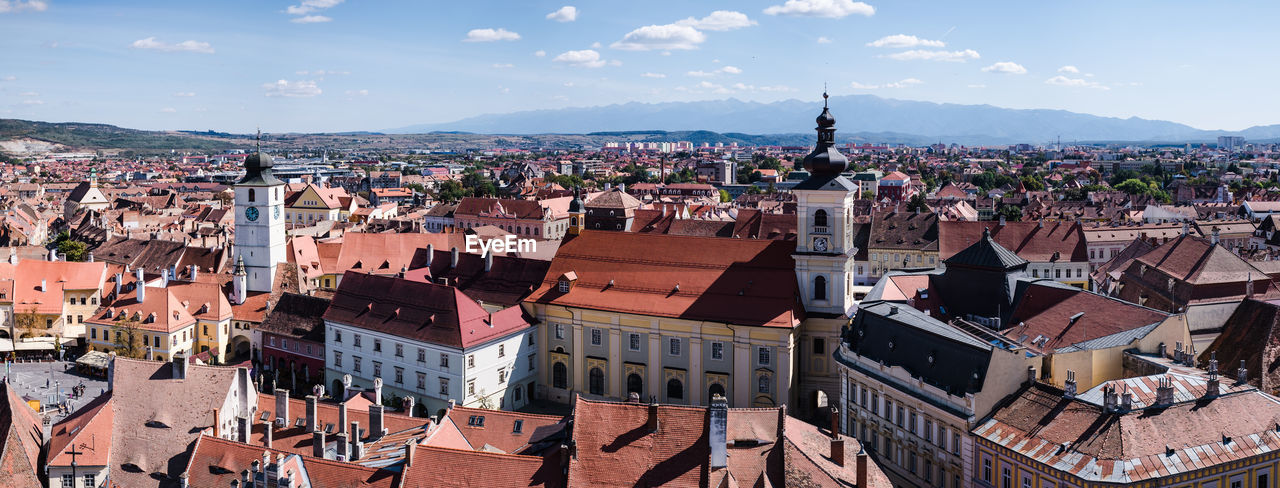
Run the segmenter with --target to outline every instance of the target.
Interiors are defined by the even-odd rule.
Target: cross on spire
[[[823,94],[824,102],[824,109],[828,108],[828,104],[827,100],[829,97],[827,91],[827,84],[828,83],[824,82],[824,90]]]
[[[259,152],[261,152],[261,135],[262,135],[260,127],[258,127],[257,129],[256,144],[258,153]]]

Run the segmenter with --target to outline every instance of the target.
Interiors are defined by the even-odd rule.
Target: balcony
[[[814,234],[818,234],[829,235],[830,233],[829,227],[825,226],[813,226],[811,233]]]

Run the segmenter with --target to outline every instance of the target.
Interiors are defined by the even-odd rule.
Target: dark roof
[[[891,209],[887,211],[876,212],[873,216],[872,227],[868,247],[878,249],[904,249],[926,251],[938,251],[938,220],[936,214],[929,212],[920,213],[910,212],[898,212]]]
[[[863,301],[845,338],[854,353],[885,365],[902,367],[914,377],[956,395],[980,392],[994,346],[904,304],[880,301],[868,303]]]
[[[1027,266],[1028,261],[997,243],[991,237],[990,229],[986,228],[980,239],[947,259],[943,262],[949,266],[955,266],[1009,270]]]
[[[330,300],[323,298],[291,293],[283,293],[275,306],[266,316],[258,327],[262,330],[279,334],[285,334],[300,339],[323,343],[325,338],[325,333],[323,315],[330,304]]]
[[[1280,383],[1280,354],[1276,354],[1280,341],[1280,301],[1274,300],[1264,301],[1245,298],[1223,325],[1221,334],[1201,353],[1201,357],[1214,354],[1227,374],[1233,374],[1242,363],[1247,370],[1247,380],[1265,391],[1274,391]]]
[[[848,192],[857,191],[859,186],[841,175],[819,175],[815,174],[804,180],[793,188],[795,190],[831,190]]]
[[[515,306],[542,284],[551,262],[546,260],[494,255],[489,271],[485,271],[485,258],[477,254],[459,253],[457,266],[451,265],[451,250],[435,249],[428,265],[428,249],[420,248],[414,253],[408,265],[407,278],[437,282],[441,279],[447,280],[448,284],[457,288],[472,299],[488,303],[496,303],[505,306]]]

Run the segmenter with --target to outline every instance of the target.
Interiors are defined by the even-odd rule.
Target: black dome
[[[802,167],[815,177],[826,177],[838,175],[848,167],[848,159],[835,148],[835,119],[826,104],[827,94],[823,93],[824,105],[822,112],[816,119],[818,136],[814,150],[803,159]]]
[[[819,127],[833,127],[835,124],[835,118],[830,112],[828,108],[824,106],[822,113],[815,119]]]
[[[252,153],[245,159],[245,168],[250,171],[271,168],[273,164],[272,158],[267,154],[257,151],[259,152]]]

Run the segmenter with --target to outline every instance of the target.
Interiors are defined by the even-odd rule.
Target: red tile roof
[[[589,230],[563,241],[542,284],[526,301],[536,303],[694,320],[706,320],[734,324],[792,328],[798,325],[804,314],[798,295],[793,254],[795,243],[791,241],[696,237]],[[567,293],[558,292],[558,279],[570,271],[578,277]]]
[[[456,406],[446,412],[446,418],[455,425],[472,449],[477,450],[489,450],[494,447],[504,453],[517,454],[526,448],[532,435],[539,428],[560,424],[565,418],[554,416]],[[482,423],[471,422],[472,417],[483,417]],[[516,421],[520,421],[521,429],[517,433],[514,428]]]
[[[0,406],[0,485],[15,487],[34,487],[41,486],[39,461],[43,443],[43,432],[42,423],[37,414],[26,402],[21,399],[6,381],[0,385],[4,398]]]
[[[574,439],[578,454],[569,461],[568,481],[574,486],[707,486],[710,452],[708,438],[708,414],[706,408],[665,405],[630,404],[588,401],[579,397],[574,406]],[[657,409],[658,429],[651,432],[647,426],[650,408]]]
[[[241,471],[249,470],[255,460],[261,462],[265,452],[271,462],[282,461],[295,476],[300,476],[304,469],[312,487],[371,488],[398,488],[402,487],[400,473],[390,470],[365,467],[355,464],[305,456],[292,457],[285,451],[264,448],[260,445],[245,444],[205,435],[197,439],[189,463],[184,467],[191,487],[213,487],[230,486],[232,480],[239,479]],[[296,469],[300,462],[302,469]]]
[[[405,469],[403,488],[466,488],[479,487],[494,488],[537,487],[551,488],[565,486],[559,456],[540,457],[462,450],[430,446],[418,446],[413,464]]]
[[[1060,221],[1046,222],[1009,222],[1003,225],[992,222],[968,221],[946,221],[938,223],[939,258],[945,260],[982,238],[984,229],[990,229],[991,237],[1000,245],[1016,253],[1019,257],[1034,262],[1049,262],[1056,253],[1060,262],[1087,262],[1086,246],[1078,224]]]

